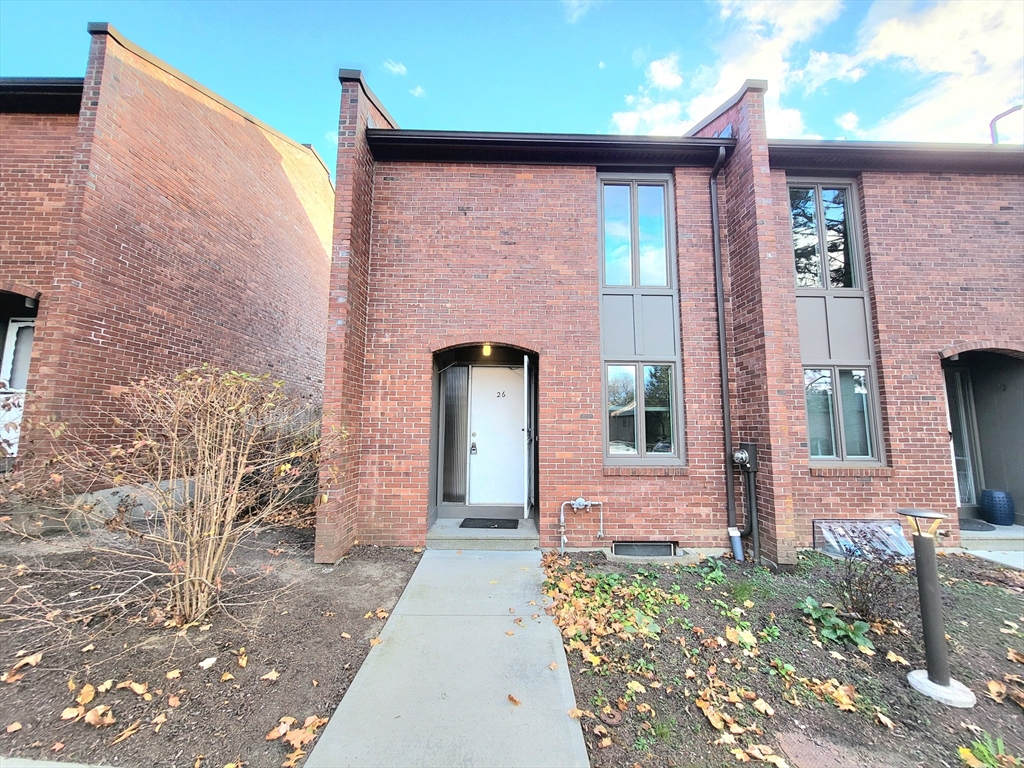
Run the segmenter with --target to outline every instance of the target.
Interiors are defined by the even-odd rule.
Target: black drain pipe
[[[712,222],[719,351],[723,420],[724,446],[724,461],[727,501],[727,526],[734,557],[738,562],[744,559],[740,533],[736,526],[735,488],[733,468],[733,454],[731,428],[731,412],[729,386],[723,269],[721,252],[720,225],[718,208],[717,177],[726,159],[726,147],[720,145],[717,158],[710,175],[709,182]]]

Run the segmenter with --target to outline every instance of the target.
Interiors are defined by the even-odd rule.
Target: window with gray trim
[[[797,307],[803,370],[810,459],[817,461],[879,462],[880,448],[870,310],[864,276],[865,272],[857,238],[855,188],[853,181],[790,180],[789,193]]]
[[[606,464],[680,464],[683,458],[680,395],[681,391],[678,304],[673,227],[671,178],[664,175],[637,175],[602,174],[599,179],[601,284],[600,289],[604,455]]]

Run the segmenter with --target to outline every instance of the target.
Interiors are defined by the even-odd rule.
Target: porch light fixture
[[[943,619],[935,546],[935,533],[945,516],[932,510],[909,508],[899,508],[896,513],[909,518],[913,531],[913,538],[927,670],[913,670],[908,675],[908,683],[917,691],[946,705],[961,708],[972,708],[976,702],[975,694],[961,683],[951,677]],[[921,521],[932,521],[926,530]]]
[[[486,342],[483,346],[483,355],[486,356],[490,356],[491,354],[491,345],[487,343]]]

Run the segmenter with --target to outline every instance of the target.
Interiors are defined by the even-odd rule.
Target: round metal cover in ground
[[[615,726],[621,723],[623,719],[623,715],[622,712],[616,709],[609,709],[608,711],[600,710],[599,715],[600,719],[606,724],[611,726]]]
[[[976,703],[976,697],[974,693],[959,681],[951,678],[949,686],[943,686],[933,683],[928,677],[927,670],[914,670],[907,675],[909,684],[920,693],[936,700],[945,705],[960,708],[973,708]]]

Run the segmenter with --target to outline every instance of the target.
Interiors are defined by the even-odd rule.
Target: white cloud
[[[605,67],[605,63],[604,61],[600,61],[598,64],[598,68],[600,69],[604,69]]]
[[[392,75],[403,76],[407,75],[407,68],[403,63],[388,59],[383,64],[384,66]]]
[[[720,0],[718,11],[726,32],[713,46],[718,55],[717,61],[688,73],[675,69],[681,87],[684,76],[689,85],[689,98],[661,92],[674,80],[663,76],[659,61],[647,66],[645,85],[626,97],[626,109],[612,115],[612,126],[617,132],[678,135],[717,108],[749,78],[766,79],[770,85],[765,97],[767,127],[770,137],[813,138],[799,109],[783,106],[786,96],[800,90],[807,99],[831,82],[857,83],[875,70],[898,68],[906,73],[906,82],[921,83],[919,90],[900,104],[894,102],[887,116],[871,125],[850,111],[835,120],[849,138],[881,140],[961,141],[988,142],[988,120],[1024,99],[1024,3],[993,0],[942,0],[925,4],[876,0],[859,28],[846,36],[852,43],[852,51],[809,50],[809,43],[819,31],[839,18],[843,8],[837,0],[818,3]],[[999,121],[1000,141],[1024,141],[1024,113],[1018,112]],[[648,60],[647,51],[641,48],[633,52],[635,65]],[[875,98],[887,98],[880,88]]]
[[[410,92],[414,97],[421,98],[426,98],[426,92],[421,85],[417,85],[416,87],[410,90]]]
[[[929,83],[876,125],[864,131],[868,138],[891,140],[990,142],[988,122],[997,114],[1021,101],[1024,90],[1024,4],[1017,2],[989,2],[954,0],[917,9],[875,3],[860,33],[860,53],[866,63],[893,62],[909,72],[923,76]],[[1024,120],[1019,112],[999,123],[1001,141],[1024,141]]]
[[[588,13],[595,3],[594,0],[562,0],[562,3],[566,21],[571,24],[575,24],[579,20]]]
[[[613,114],[612,123],[618,132],[678,135],[710,113],[736,92],[747,78],[768,79],[770,86],[765,98],[767,125],[773,137],[815,137],[806,130],[800,110],[781,107],[780,97],[794,78],[790,59],[806,40],[837,17],[841,10],[839,0],[824,0],[814,3],[789,0],[789,2],[720,0],[720,16],[727,24],[727,34],[716,46],[720,58],[711,66],[700,67],[689,79],[697,93],[684,103],[678,98],[665,98],[653,93],[656,86],[652,73],[653,61],[647,72],[648,85],[628,110]]]
[[[338,143],[338,136],[336,132],[327,131],[324,135],[324,139],[331,144],[336,146]]]
[[[651,62],[647,71],[647,76],[651,86],[660,90],[673,90],[678,88],[683,84],[683,79],[679,71],[679,64],[678,55],[674,53],[661,59]]]

